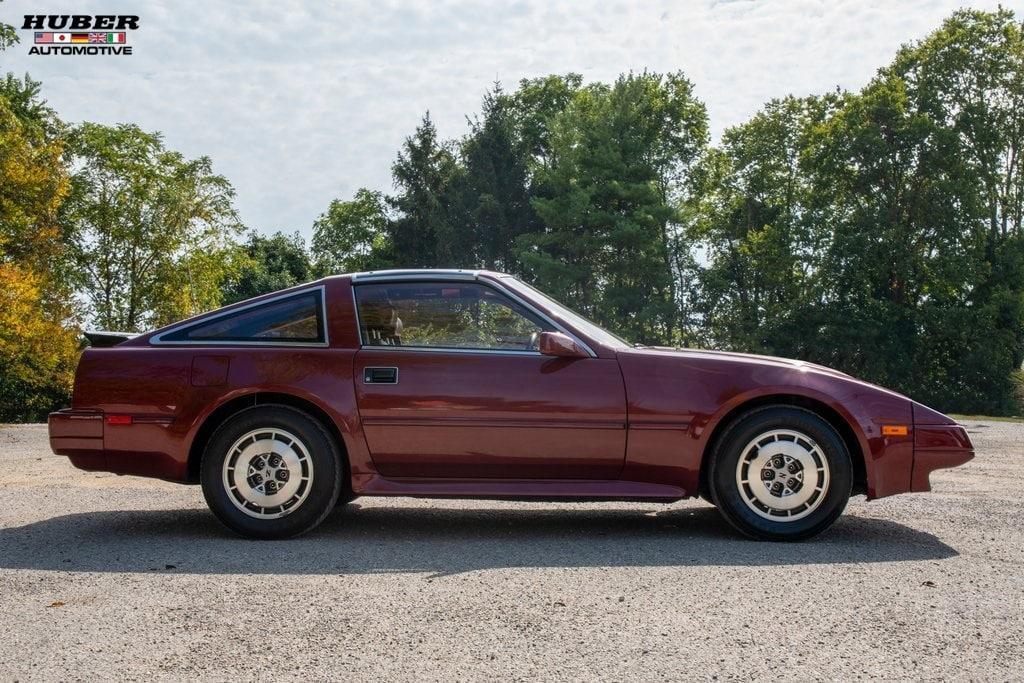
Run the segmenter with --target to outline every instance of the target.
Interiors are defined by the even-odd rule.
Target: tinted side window
[[[486,286],[476,284],[454,283],[405,283],[385,285],[363,285],[356,288],[361,337],[364,345],[379,346],[398,345],[424,347],[525,351],[536,349],[536,333],[554,329],[522,306]]]
[[[191,326],[162,337],[162,341],[255,341],[278,342],[321,342],[325,340],[322,308],[320,292],[306,292],[306,293],[260,305]]]

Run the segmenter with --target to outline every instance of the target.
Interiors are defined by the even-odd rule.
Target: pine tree
[[[580,90],[550,125],[551,164],[537,170],[538,195],[532,202],[545,228],[525,238],[521,258],[540,284],[616,331],[638,342],[664,342],[678,339],[677,315],[679,308],[672,261],[678,216],[676,206],[681,181],[708,139],[706,109],[692,94],[692,84],[680,74],[663,75],[646,73],[621,76],[612,87],[596,84]]]
[[[535,228],[537,218],[530,203],[528,153],[516,118],[512,99],[503,92],[497,83],[484,97],[481,116],[470,121],[471,132],[463,142],[462,149],[465,171],[462,193],[465,216],[468,220],[477,245],[481,264],[489,269],[518,274],[522,270],[515,252],[515,245],[520,236]]]
[[[394,182],[399,193],[388,201],[399,214],[389,227],[393,262],[396,267],[411,268],[419,267],[432,268],[471,266],[475,263],[473,241],[460,227],[466,223],[455,220],[453,193],[460,171],[450,145],[439,141],[436,129],[428,112],[412,136],[408,137],[392,169]]]

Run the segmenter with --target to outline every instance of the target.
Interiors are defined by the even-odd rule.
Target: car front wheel
[[[807,539],[825,530],[841,515],[850,497],[853,477],[850,456],[842,439],[833,427],[818,415],[803,409],[785,406],[773,406],[752,411],[731,425],[720,441],[713,456],[711,478],[711,493],[715,504],[728,522],[742,532],[757,539],[782,541]]]
[[[201,481],[207,503],[219,520],[236,533],[250,538],[277,539],[299,535],[317,526],[334,508],[341,490],[343,467],[340,453],[332,437],[319,422],[303,412],[287,406],[256,406],[236,414],[218,428],[208,443],[202,460]]]

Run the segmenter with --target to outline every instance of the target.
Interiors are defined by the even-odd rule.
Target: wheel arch
[[[810,396],[792,393],[772,393],[742,401],[729,409],[712,425],[711,431],[702,453],[699,477],[699,492],[706,500],[710,500],[708,479],[711,456],[720,440],[731,425],[753,410],[770,406],[782,406],[802,408],[819,416],[831,425],[841,437],[850,454],[854,473],[853,494],[859,494],[868,492],[868,478],[865,455],[865,447],[854,426],[848,418],[824,401]]]
[[[189,450],[187,469],[187,482],[198,483],[202,456],[207,444],[217,428],[234,415],[245,409],[259,405],[280,405],[294,408],[306,413],[323,425],[334,439],[342,456],[345,470],[343,478],[344,491],[350,489],[350,465],[346,443],[341,430],[326,410],[314,402],[296,395],[282,392],[248,392],[225,401],[214,409],[203,419],[192,440]]]

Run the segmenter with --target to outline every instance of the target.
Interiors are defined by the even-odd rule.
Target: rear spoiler
[[[136,336],[136,333],[109,331],[95,330],[87,330],[82,333],[88,341],[90,346],[100,348],[113,347]]]

